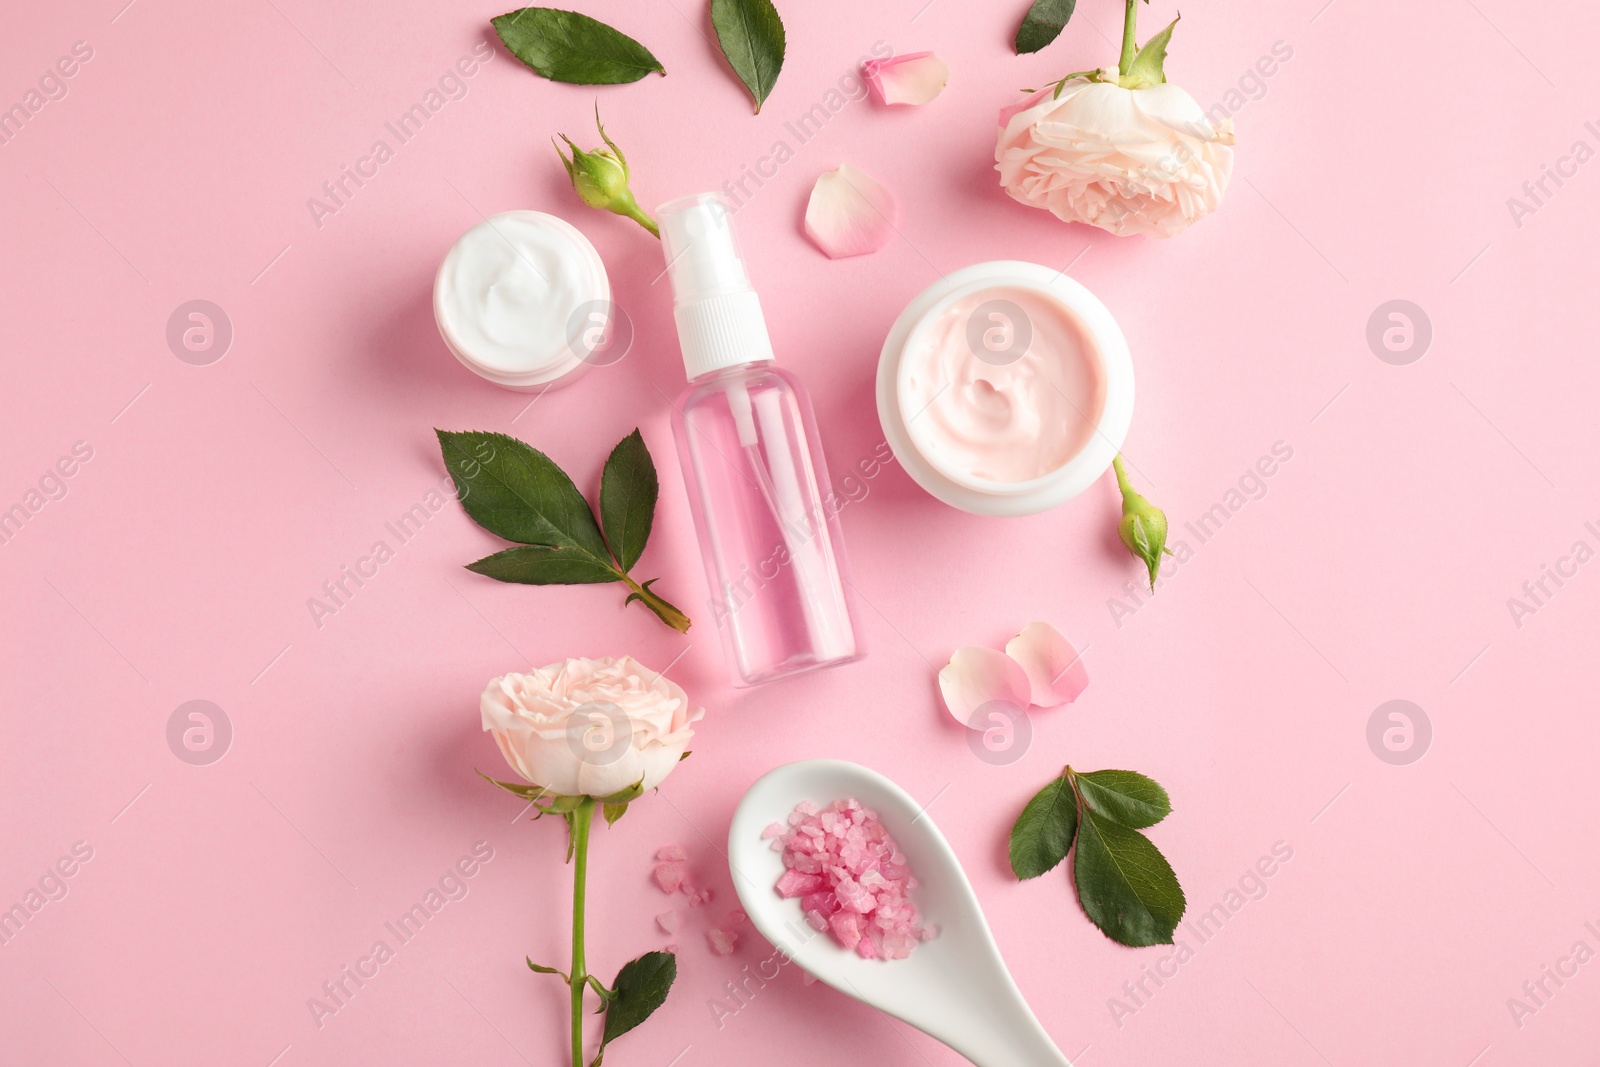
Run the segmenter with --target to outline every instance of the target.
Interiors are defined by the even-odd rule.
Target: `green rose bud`
[[[659,237],[658,227],[654,220],[640,208],[629,187],[630,172],[622,151],[605,133],[596,108],[596,125],[606,146],[591,152],[582,150],[564,134],[559,135],[571,152],[570,159],[557,143],[556,148],[576,193],[586,205],[633,219],[654,236]]]
[[[1150,587],[1153,592],[1162,554],[1172,555],[1166,547],[1168,524],[1165,514],[1132,488],[1128,480],[1122,459],[1119,455],[1114,458],[1113,466],[1123,502],[1122,516],[1118,525],[1119,538],[1132,554],[1145,562],[1148,569]]]

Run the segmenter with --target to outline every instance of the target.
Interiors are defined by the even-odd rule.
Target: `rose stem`
[[[1113,468],[1120,491],[1125,497],[1132,492],[1132,488],[1128,480],[1122,458],[1119,454],[1114,457]]]
[[[1137,53],[1136,36],[1137,6],[1138,0],[1126,0],[1125,19],[1119,67],[1119,73],[1125,76],[1129,73]]]
[[[572,954],[569,978],[571,994],[572,1030],[572,1067],[584,1067],[583,1052],[583,1009],[584,991],[587,979],[584,945],[585,902],[588,841],[595,801],[592,797],[585,797],[581,803],[571,814],[571,830],[574,853],[574,881],[572,935]]]

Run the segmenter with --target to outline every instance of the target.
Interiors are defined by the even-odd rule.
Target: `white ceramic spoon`
[[[864,767],[843,761],[813,760],[786,764],[761,777],[746,793],[733,817],[728,852],[735,888],[754,926],[776,947],[818,979],[929,1034],[980,1067],[1071,1067],[1032,1013],[1005,966],[968,879],[950,845],[914,799],[889,779]],[[904,853],[919,884],[912,895],[926,921],[939,927],[938,937],[918,944],[906,960],[864,960],[804,923],[798,900],[780,898],[773,887],[784,870],[781,856],[761,834],[773,822],[784,823],[799,801],[809,800],[821,807],[852,796],[876,813]]]

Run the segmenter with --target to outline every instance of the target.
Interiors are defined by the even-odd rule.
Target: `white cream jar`
[[[613,311],[609,282],[602,261],[591,243],[573,226],[550,214],[520,209],[489,217],[462,234],[446,255],[436,275],[433,298],[435,318],[444,342],[461,363],[487,380],[511,389],[529,391],[566,383],[595,362],[611,362],[614,358],[599,358],[593,342],[610,328]]]
[[[1122,445],[1131,422],[1134,376],[1127,342],[1107,308],[1084,287],[1055,269],[1019,261],[994,261],[958,269],[920,293],[896,320],[882,349],[877,378],[877,407],[885,436],[898,461],[918,484],[946,503],[971,512],[998,516],[1031,514],[1051,508],[1077,495],[1103,475]]]

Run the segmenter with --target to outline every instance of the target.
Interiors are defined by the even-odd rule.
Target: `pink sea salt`
[[[675,844],[662,847],[656,854],[657,860],[664,861],[683,861],[687,859],[686,853],[681,846]]]
[[[908,893],[915,884],[905,856],[876,815],[852,798],[820,808],[808,801],[799,803],[784,824],[774,823],[763,836],[773,838],[774,850],[781,850],[784,870],[774,887],[781,897],[798,898],[805,921],[815,930],[828,933],[836,943],[866,959],[905,959],[918,942],[936,936],[936,928],[923,922]]]
[[[729,930],[713,929],[708,931],[706,936],[712,952],[718,956],[727,956],[731,954],[737,941],[737,934]]]
[[[668,860],[657,864],[653,871],[654,880],[662,892],[669,894],[676,892],[682,888],[685,880],[685,868],[683,862],[675,860]]]
[[[682,914],[674,909],[655,916],[655,920],[659,928],[666,933],[675,933],[680,929],[682,921]]]

